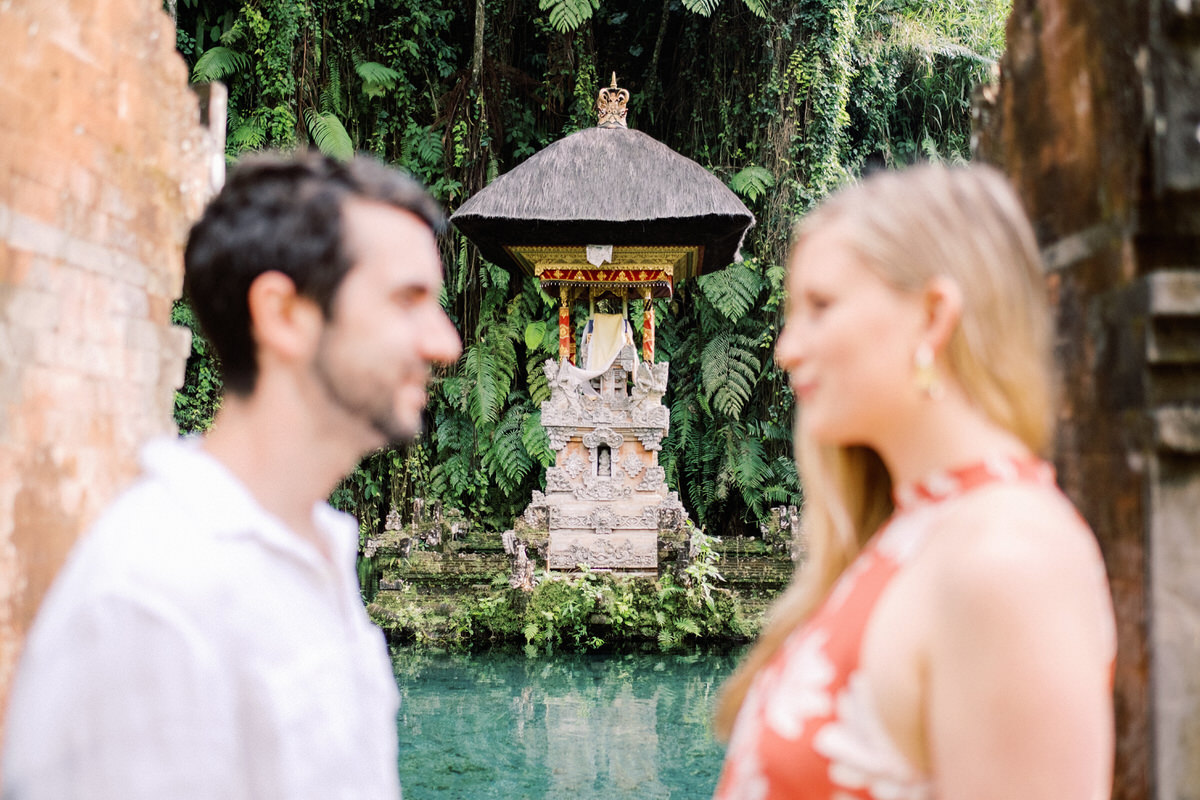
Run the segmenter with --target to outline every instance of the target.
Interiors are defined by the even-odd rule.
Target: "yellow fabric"
[[[587,361],[583,368],[588,371],[598,370],[603,371],[611,365],[625,344],[633,344],[632,334],[627,325],[624,316],[620,314],[594,314],[591,316],[592,330],[589,341]]]

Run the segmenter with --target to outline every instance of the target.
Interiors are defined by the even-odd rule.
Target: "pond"
[[[399,716],[400,770],[405,800],[505,799],[636,800],[712,797],[722,760],[724,748],[712,737],[710,719],[718,688],[733,669],[741,652],[680,654],[646,653],[528,656],[518,651],[451,654],[402,649],[392,653],[403,700]]]

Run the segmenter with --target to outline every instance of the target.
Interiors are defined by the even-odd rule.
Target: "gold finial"
[[[598,128],[626,128],[627,104],[631,94],[625,89],[618,89],[616,74],[614,70],[610,87],[601,89],[598,96],[597,106],[598,112]]]

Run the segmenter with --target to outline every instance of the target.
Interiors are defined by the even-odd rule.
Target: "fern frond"
[[[497,485],[504,493],[509,494],[516,490],[532,466],[532,460],[526,450],[522,440],[524,411],[518,406],[513,406],[505,414],[500,423],[490,437],[481,440],[483,452],[482,464],[495,480]]]
[[[752,202],[766,194],[767,190],[774,185],[774,177],[770,170],[760,166],[751,165],[746,167],[734,175],[729,182],[729,186],[734,192],[747,198]]]
[[[362,90],[367,96],[372,98],[381,96],[389,90],[393,89],[403,76],[400,72],[377,62],[366,61],[355,64],[355,71],[362,80]]]
[[[755,304],[763,285],[762,279],[756,270],[744,265],[738,264],[702,276],[696,280],[706,299],[727,319],[735,323],[744,317]]]
[[[337,160],[346,161],[354,157],[355,150],[352,140],[340,120],[332,112],[319,112],[311,108],[305,110],[305,119],[313,141],[321,152]]]
[[[265,144],[267,134],[265,122],[261,116],[254,116],[241,122],[237,127],[232,129],[228,138],[228,143],[238,151],[261,148]]]
[[[561,33],[566,33],[578,29],[581,25],[592,17],[594,11],[599,8],[599,0],[539,0],[539,8],[544,11],[549,10],[549,21],[554,28]]]
[[[766,0],[744,0],[744,2],[747,7],[752,13],[761,18],[766,18],[767,14]]]
[[[219,45],[211,48],[201,55],[194,66],[191,79],[193,83],[205,83],[221,80],[249,66],[250,62],[249,56],[225,46]]]
[[[745,495],[751,495],[758,492],[771,473],[770,465],[766,458],[762,442],[755,438],[744,436],[735,436],[730,440],[733,445],[730,452],[735,483],[740,491]]]
[[[501,408],[511,387],[516,367],[515,351],[511,339],[501,333],[497,335],[489,331],[480,341],[468,348],[463,361],[464,375],[467,381],[467,410],[476,425],[495,424],[499,422]]]
[[[704,347],[701,362],[701,378],[704,397],[710,400],[715,410],[736,420],[751,396],[760,366],[758,351],[754,340],[744,335],[722,332],[713,337]]]
[[[720,0],[682,0],[682,4],[687,10],[701,15],[706,17],[711,15],[719,5]]]
[[[551,449],[549,439],[544,428],[541,423],[541,411],[534,411],[525,416],[522,433],[522,440],[528,453],[543,466],[547,467],[555,464],[557,454]]]

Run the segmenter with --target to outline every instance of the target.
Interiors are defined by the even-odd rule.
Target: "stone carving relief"
[[[565,469],[553,467],[549,467],[546,471],[546,492],[568,492],[572,491],[572,479],[569,473]]]
[[[657,492],[665,488],[665,468],[658,465],[647,466],[644,476],[636,488],[638,491]]]
[[[632,496],[633,491],[632,487],[619,487],[613,480],[597,479],[591,482],[585,481],[584,487],[574,490],[574,498],[581,500],[609,501]]]
[[[577,480],[584,472],[586,465],[584,461],[576,453],[566,459],[561,469],[573,480]]]
[[[640,514],[631,515],[619,514],[608,508],[598,508],[588,513],[580,514],[567,513],[558,507],[550,506],[549,525],[554,529],[590,529],[599,534],[610,534],[613,529],[650,530],[659,528],[659,506],[645,507]]]
[[[581,563],[586,564],[596,564],[601,563],[616,568],[657,568],[657,556],[655,552],[639,553],[630,540],[618,543],[608,540],[600,540],[595,543],[588,545],[576,543],[571,545],[561,558],[572,565]]]
[[[615,450],[619,448],[624,442],[624,437],[609,427],[600,427],[590,433],[586,434],[582,437],[583,444],[590,449],[594,449],[601,444],[606,444]]]

